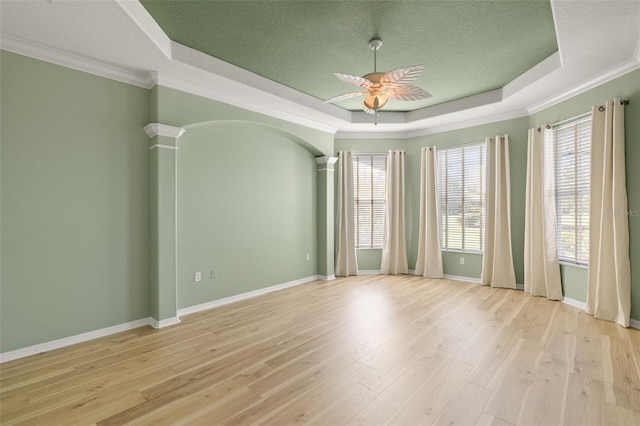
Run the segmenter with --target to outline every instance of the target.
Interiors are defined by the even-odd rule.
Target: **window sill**
[[[458,253],[463,254],[484,255],[482,251],[458,250],[454,249],[441,249],[442,252]]]
[[[588,270],[588,265],[580,264],[564,261],[559,261],[559,264],[563,266],[573,267],[574,268],[579,269]]]

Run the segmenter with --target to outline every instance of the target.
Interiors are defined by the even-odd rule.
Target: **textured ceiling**
[[[171,1],[143,0],[142,4],[172,40],[323,100],[344,93],[353,91],[354,87],[338,81],[331,73],[336,72],[363,75],[373,70],[373,54],[367,43],[375,35],[385,42],[378,54],[378,70],[383,71],[410,65],[423,64],[426,68],[416,84],[432,93],[433,99],[410,102],[390,101],[385,110],[408,111],[500,88],[556,51],[557,45],[551,8],[548,0],[522,1],[195,1]],[[360,99],[337,102],[338,106],[353,110],[359,109]]]

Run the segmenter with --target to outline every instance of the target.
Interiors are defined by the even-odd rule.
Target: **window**
[[[589,215],[591,114],[589,114],[570,121],[552,126],[555,169],[555,184],[558,254],[559,260],[579,264],[588,264],[589,251]]]
[[[485,193],[485,142],[479,142],[455,147],[438,149],[438,180],[437,184],[440,220],[441,246],[443,250],[455,250],[479,252],[483,251],[485,219],[484,215]]]
[[[358,154],[354,153],[353,158],[355,234],[356,248],[382,248],[384,231],[385,197],[386,171],[387,154]]]

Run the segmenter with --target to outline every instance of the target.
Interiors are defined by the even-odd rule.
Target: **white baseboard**
[[[584,311],[586,310],[586,303],[573,299],[565,297],[564,296],[562,302],[571,306],[575,307]],[[629,326],[632,328],[636,329],[640,329],[640,320],[632,319],[630,319]]]
[[[272,286],[241,294],[228,297],[200,304],[185,308],[178,309],[178,316],[180,316],[198,312],[235,302],[251,298],[279,290],[303,284],[321,279],[318,275],[308,277],[285,283]]]
[[[149,317],[141,319],[100,329],[68,337],[46,342],[0,354],[0,363],[9,361],[41,353],[102,337],[152,324],[155,319]]]
[[[469,277],[453,275],[445,274],[443,278],[451,280],[458,281],[470,282],[479,284],[481,279],[477,278]]]
[[[207,309],[240,300],[242,300],[281,289],[298,285],[317,280],[319,277],[315,275],[309,277],[239,295],[234,296],[187,308],[178,310],[178,317],[174,317],[157,321],[155,318],[149,317],[100,329],[64,338],[42,343],[27,347],[6,352],[0,354],[0,363],[9,361],[41,353],[106,336],[120,332],[144,326],[149,325],[157,329],[173,325],[180,323],[179,316]],[[333,279],[329,277],[320,277],[320,279],[326,278]]]
[[[159,321],[151,317],[141,319],[92,331],[64,338],[38,344],[0,354],[0,363],[9,361],[45,352],[121,332],[148,325],[157,328],[161,328],[180,323],[179,317],[174,317]],[[335,279],[335,276],[311,276],[305,278],[225,298],[178,310],[178,316],[189,314],[234,302],[247,299],[278,290],[314,281],[318,279]],[[477,278],[444,274],[445,279],[477,283],[481,281]],[[562,302],[580,309],[585,310],[585,303],[570,298],[564,297]],[[630,327],[640,330],[640,320],[630,319]],[[364,270],[358,272],[363,275],[368,274],[379,274],[379,271]]]
[[[583,302],[573,299],[564,296],[562,302],[571,306],[575,307],[579,309],[584,310],[586,309],[586,305],[585,302]]]
[[[380,274],[380,270],[358,270],[358,275],[373,275]]]
[[[325,281],[329,281],[337,279],[336,278],[336,276],[334,275],[325,276],[323,275],[319,275],[318,274],[317,279]]]
[[[173,317],[162,320],[159,321],[153,318],[150,318],[149,325],[151,325],[153,328],[158,329],[166,327],[180,323],[180,319],[177,317]]]

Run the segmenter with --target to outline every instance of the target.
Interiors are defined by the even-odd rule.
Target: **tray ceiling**
[[[433,94],[429,100],[407,102],[391,101],[384,109],[388,111],[409,111],[501,88],[558,50],[550,1],[220,1],[163,1],[143,0],[142,4],[170,39],[249,71],[322,100],[344,93],[354,91],[353,87],[337,80],[332,72],[362,75],[373,71],[373,53],[368,46],[368,41],[375,36],[382,38],[384,44],[378,55],[378,70],[384,71],[409,65],[422,64],[426,67],[416,84]],[[360,110],[359,99],[336,102],[341,107],[350,110]]]

